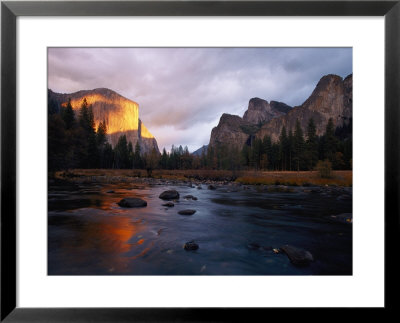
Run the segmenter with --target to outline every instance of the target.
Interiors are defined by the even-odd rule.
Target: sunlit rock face
[[[300,106],[295,107],[286,114],[280,117],[271,120],[263,125],[256,135],[259,138],[264,138],[264,136],[269,135],[273,141],[277,141],[284,125],[287,131],[295,129],[296,121],[298,119],[305,133],[309,119],[312,117],[315,123],[317,135],[324,135],[329,118],[333,119],[335,127],[348,123],[352,115],[352,74],[343,79],[338,75],[329,74],[321,78],[316,87],[308,99]]]
[[[111,90],[104,88],[99,88],[92,90],[85,90],[67,94],[56,93],[49,90],[49,98],[57,102],[61,107],[65,107],[69,99],[71,99],[71,103],[76,115],[78,115],[84,98],[86,98],[88,104],[93,106],[92,107],[96,129],[100,122],[105,121],[107,127],[108,139],[113,147],[116,145],[120,136],[126,135],[128,142],[130,141],[134,147],[138,141],[141,148],[141,152],[144,153],[151,151],[154,147],[159,152],[156,139],[144,125],[139,118],[139,105],[135,102],[128,99]]]

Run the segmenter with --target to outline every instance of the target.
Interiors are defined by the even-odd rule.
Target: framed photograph
[[[267,315],[266,311],[332,308],[395,309],[393,294],[399,283],[390,260],[398,251],[398,143],[400,8],[398,1],[145,1],[41,2],[3,1],[1,8],[1,71],[1,157],[1,319],[8,322],[31,321],[73,322],[88,321],[235,321],[241,315]]]

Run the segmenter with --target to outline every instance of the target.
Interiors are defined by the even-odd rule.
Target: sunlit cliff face
[[[136,102],[120,97],[116,97],[112,99],[98,93],[88,94],[81,97],[71,99],[71,104],[76,113],[81,107],[85,97],[88,105],[92,105],[95,125],[97,129],[100,122],[105,121],[107,126],[107,132],[109,135],[128,131],[138,131],[139,127],[139,107]],[[141,137],[146,138],[155,138],[142,123],[141,128]],[[66,107],[67,102],[63,102],[61,106]]]
[[[142,138],[154,138],[153,136],[145,126],[142,122],[140,122],[141,124],[140,131],[141,129],[140,136]]]

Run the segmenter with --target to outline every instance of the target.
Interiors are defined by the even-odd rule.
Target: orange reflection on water
[[[136,259],[143,256],[148,253],[151,249],[151,248],[154,244],[154,242],[152,242],[150,246],[146,248],[138,254],[130,258],[133,259],[131,260]]]
[[[98,268],[100,273],[105,273],[123,274],[129,272],[131,266],[135,265],[134,260],[146,255],[152,249],[153,243],[148,237],[148,227],[143,220],[150,214],[159,213],[160,203],[152,203],[148,195],[148,188],[143,186],[137,187],[131,184],[119,184],[117,185],[107,185],[91,191],[88,187],[83,187],[81,191],[90,193],[78,197],[85,197],[89,201],[85,208],[78,208],[65,212],[56,212],[56,215],[50,216],[50,224],[63,229],[63,235],[52,237],[60,249],[59,252],[64,255],[62,267],[79,268],[79,273],[84,273],[84,268]],[[121,208],[117,203],[125,197],[137,197],[149,201],[146,208]],[[158,229],[157,235],[160,235],[162,229]]]
[[[123,273],[127,271],[129,261],[131,260],[129,256],[123,254],[129,253],[135,244],[130,243],[131,239],[145,228],[141,220],[132,220],[130,217],[117,215],[105,215],[101,214],[97,215],[93,214],[80,218],[80,216],[75,216],[72,218],[78,218],[76,223],[69,221],[69,228],[73,234],[74,238],[62,241],[61,247],[64,254],[68,254],[68,260],[72,262],[76,265],[82,264],[83,265],[88,262],[94,262],[100,267],[111,273]],[[91,213],[103,211],[93,209],[85,209],[85,213],[89,210]],[[140,245],[145,241],[141,238]]]

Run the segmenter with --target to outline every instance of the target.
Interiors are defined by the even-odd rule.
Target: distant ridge
[[[204,145],[192,153],[192,155],[197,156],[199,156],[200,157],[204,151],[205,155],[207,153],[208,145]]]

